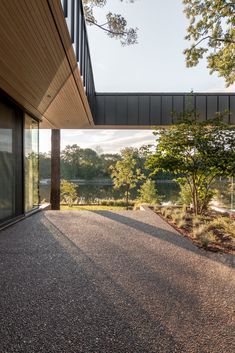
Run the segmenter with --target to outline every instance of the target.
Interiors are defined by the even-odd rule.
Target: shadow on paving
[[[186,238],[179,234],[175,233],[169,231],[143,222],[132,218],[127,217],[123,215],[109,211],[89,211],[95,213],[102,216],[130,227],[148,234],[149,235],[160,239],[168,242],[176,246],[200,255],[205,257],[209,259],[220,263],[232,268],[235,268],[234,256],[229,254],[224,255],[216,253],[220,256],[218,256],[211,258],[212,253],[202,249],[197,248],[190,240]]]
[[[4,231],[0,236],[0,254],[1,258],[0,267],[1,274],[0,321],[0,353],[23,352],[21,353],[44,352],[85,353],[116,352],[121,353],[186,352],[183,345],[177,342],[160,320],[155,320],[122,288],[99,267],[64,234],[60,232],[42,215],[36,215]]]

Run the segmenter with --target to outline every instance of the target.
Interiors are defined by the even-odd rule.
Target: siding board
[[[198,114],[200,122],[201,121],[205,121],[207,117],[206,112],[207,114],[206,109],[206,96],[198,96],[194,97],[196,98],[196,114]]]
[[[105,101],[105,121],[108,120],[110,124],[116,124],[116,100],[114,96],[106,96],[108,97],[104,97]]]
[[[161,123],[161,97],[159,96],[151,96],[150,99],[150,125],[160,125]]]
[[[150,97],[148,96],[140,96],[139,99],[139,123],[140,125],[149,124],[150,126]]]
[[[117,96],[116,99],[116,109],[114,106],[114,110],[115,108],[117,112],[117,125],[124,125],[128,124],[128,111],[127,102],[128,104],[127,97],[125,96]]]
[[[133,125],[138,125],[139,108],[138,103],[138,97],[134,96],[129,96],[127,97],[128,101],[128,124]]]
[[[180,96],[176,95],[178,96],[173,96],[173,120],[176,121],[180,114],[183,113],[184,109],[184,97],[182,96]]]
[[[161,120],[162,125],[169,125],[171,124],[173,120],[172,116],[173,112],[173,101],[172,96],[162,96],[162,122]]]
[[[213,96],[207,96],[207,117],[208,119],[212,119],[215,117],[215,113],[218,111],[217,100],[217,96],[215,95],[211,95]]]
[[[123,128],[150,128],[153,126],[166,126],[172,124],[184,110],[195,109],[200,115],[198,119],[202,121],[213,118],[218,110],[230,109],[231,113],[230,121],[235,125],[235,94],[213,94],[199,93],[192,95],[180,93],[172,93],[167,94],[161,93],[97,93],[97,116],[94,116],[94,121],[96,125],[104,125],[104,127],[116,128],[115,126]],[[103,99],[107,100],[105,105],[102,106]],[[172,117],[173,112],[178,115]],[[225,120],[228,121],[228,115]]]
[[[230,114],[231,112],[230,117],[230,122],[231,124],[235,124],[235,94],[234,96],[230,96]]]
[[[223,113],[227,110],[229,110],[229,100],[228,96],[219,96],[219,112]],[[227,114],[225,115],[224,116],[224,120],[225,122],[229,122],[229,115]]]

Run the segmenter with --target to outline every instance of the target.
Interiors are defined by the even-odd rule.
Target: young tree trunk
[[[199,207],[198,196],[197,187],[194,177],[193,178],[192,182],[193,202],[193,207],[194,215],[197,216],[198,216],[199,212]]]
[[[60,210],[60,130],[58,129],[53,129],[51,135],[51,193],[50,197],[51,207],[52,210]]]
[[[126,195],[126,208],[128,211],[129,205],[129,188],[127,188]]]

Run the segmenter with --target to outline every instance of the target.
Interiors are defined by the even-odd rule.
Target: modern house
[[[172,111],[182,112],[186,108],[193,107],[199,111],[201,119],[206,119],[214,115],[216,111],[230,110],[231,114],[224,118],[230,123],[235,124],[235,94],[219,94],[155,93],[144,94],[140,93],[96,93],[95,88],[85,20],[81,0],[40,0],[36,1],[28,0],[0,0],[0,162],[0,226],[4,225],[21,218],[38,208],[39,203],[38,182],[38,134],[39,128],[62,129],[71,128],[75,129],[84,128],[150,128],[157,125],[167,126],[172,123]]]

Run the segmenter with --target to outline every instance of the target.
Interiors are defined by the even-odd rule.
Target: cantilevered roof
[[[26,0],[0,0],[0,88],[19,104],[32,114],[42,120],[42,127],[59,128],[81,128],[93,126],[93,119],[86,95],[75,55],[61,4],[59,0],[42,0],[38,1]]]

